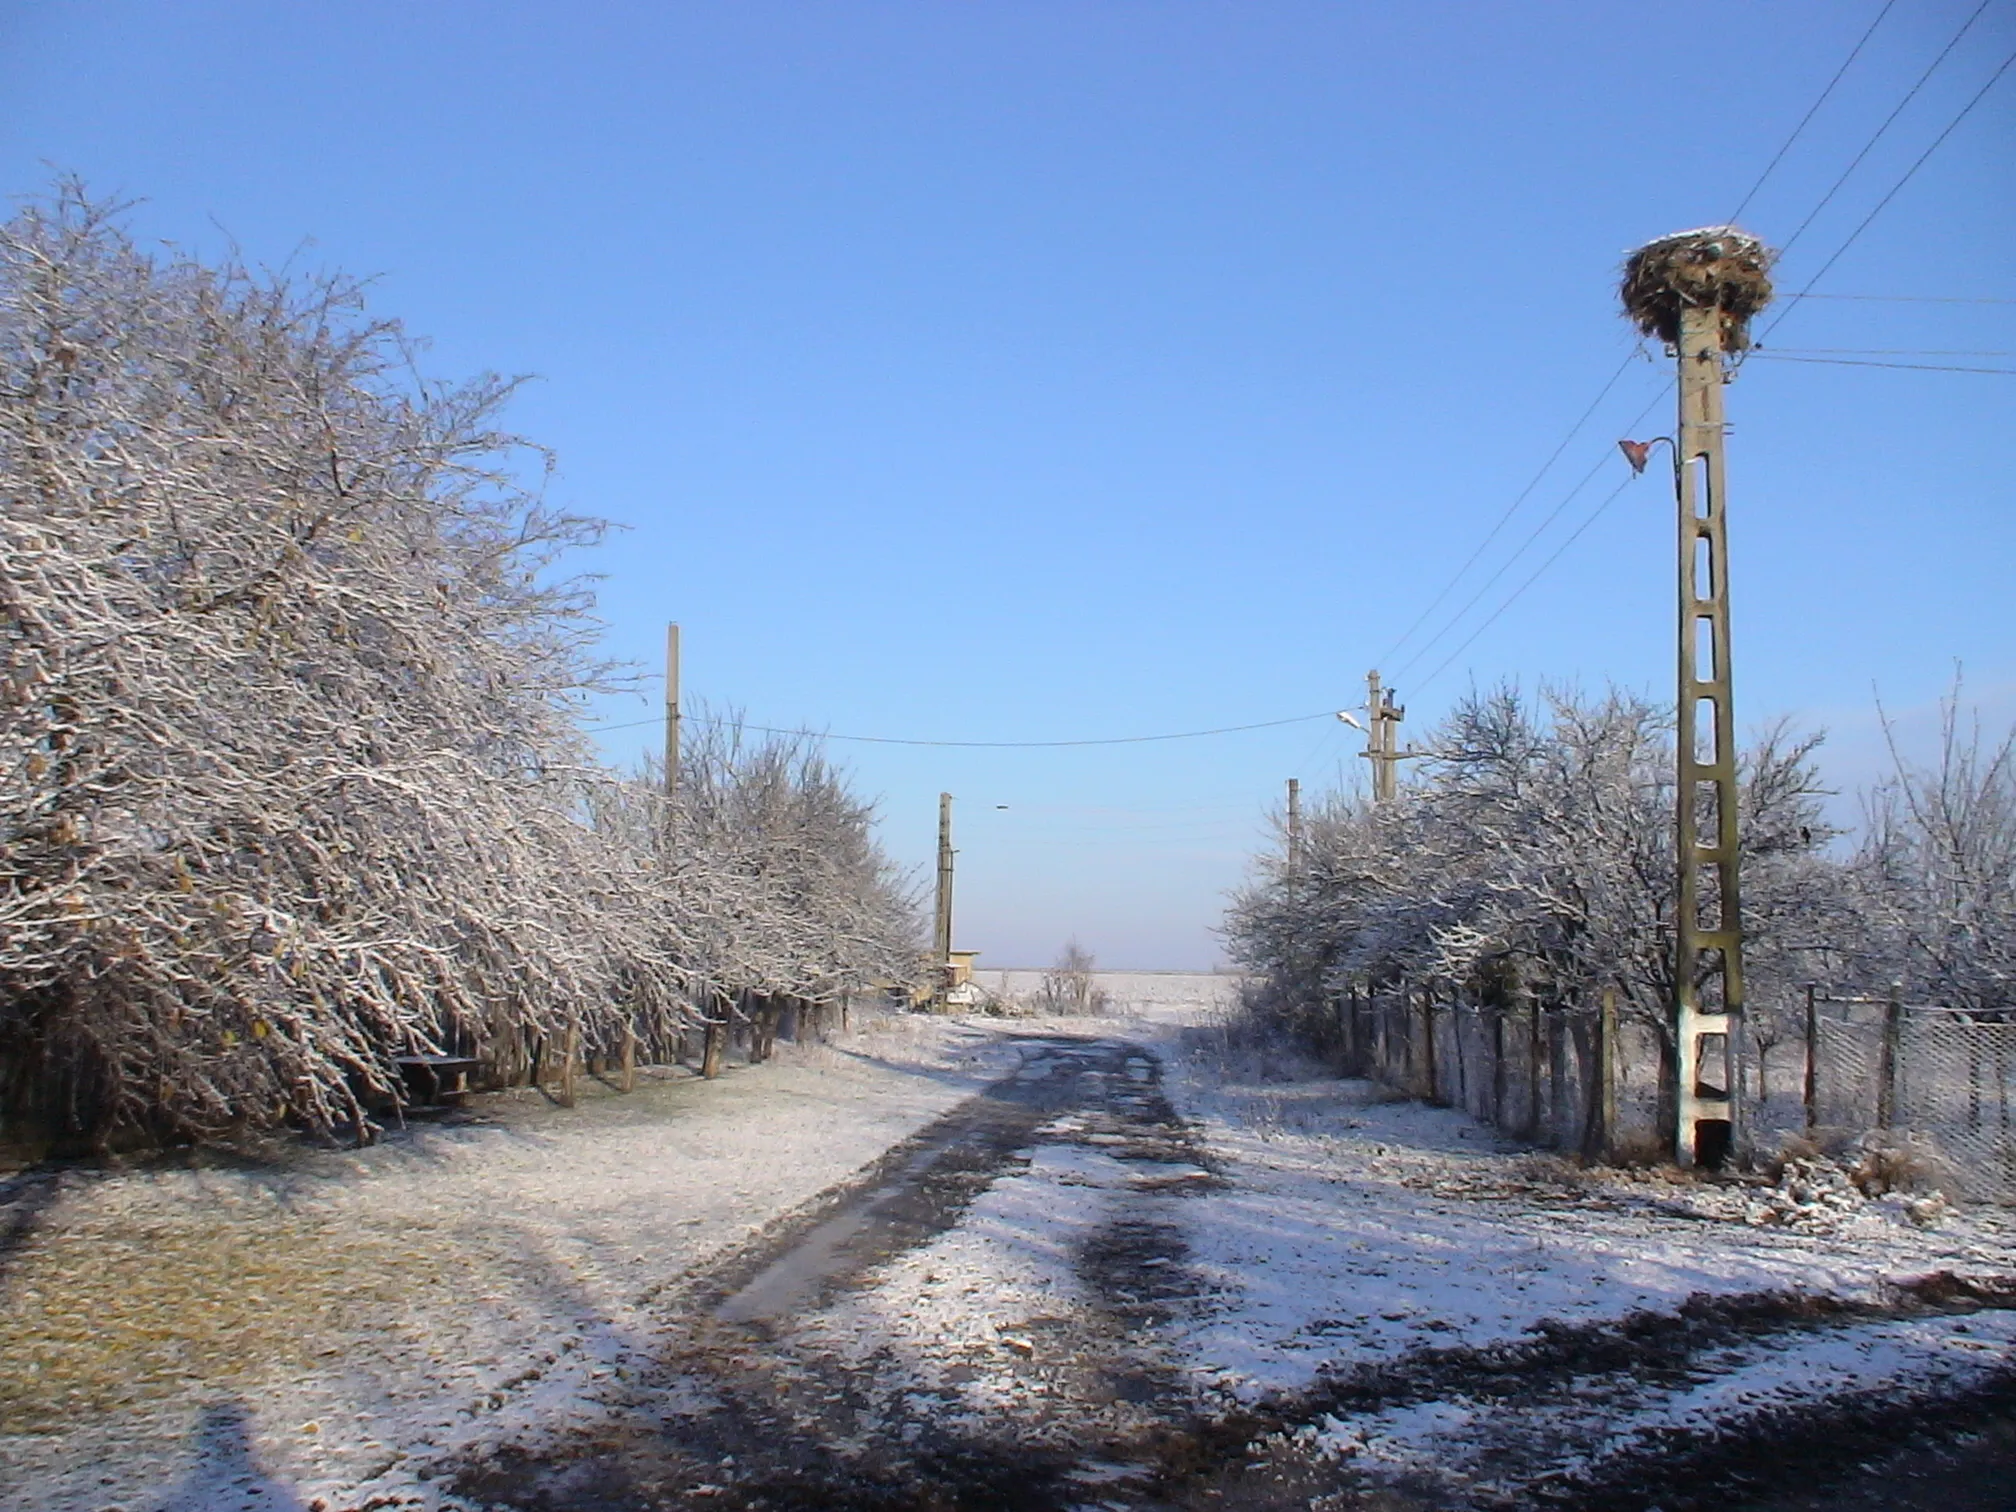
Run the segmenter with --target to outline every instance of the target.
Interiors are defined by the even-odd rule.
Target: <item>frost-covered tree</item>
[[[873,808],[852,795],[842,776],[806,737],[776,737],[750,744],[739,719],[708,717],[693,721],[701,733],[682,756],[681,801],[676,833],[674,908],[696,977],[716,1001],[740,988],[822,1004],[881,982],[909,980],[917,972],[920,928],[914,893],[873,841]]]
[[[753,759],[718,786],[741,806],[715,820],[705,762],[682,861],[666,864],[662,802],[597,765],[577,724],[580,695],[604,683],[586,588],[558,568],[601,527],[551,507],[540,494],[543,456],[498,427],[510,382],[427,382],[399,325],[367,316],[359,284],[142,252],[120,229],[118,213],[67,185],[0,228],[0,973],[0,1109],[92,1132],[208,1136],[251,1124],[368,1127],[364,1104],[399,1095],[393,1055],[452,1047],[489,1056],[506,1074],[538,1045],[665,1039],[691,1016],[697,983],[756,982],[813,994],[894,961],[905,917],[852,799],[807,753]]]
[[[1985,739],[1977,717],[1963,710],[1958,682],[1942,705],[1939,754],[1928,767],[1907,761],[1891,739],[1893,774],[1865,797],[1866,825],[1854,866],[1868,931],[1855,942],[1864,978],[1897,981],[1913,1001],[1941,1002],[1981,1016],[2016,1013],[2016,729],[1997,742]]]
[[[1555,689],[1536,702],[1503,688],[1464,699],[1428,741],[1430,751],[1397,803],[1374,806],[1337,794],[1317,801],[1305,826],[1304,865],[1294,878],[1274,856],[1233,903],[1227,931],[1235,957],[1271,982],[1276,1012],[1305,1022],[1343,982],[1441,979],[1482,998],[1518,991],[1569,1006],[1588,1006],[1604,986],[1618,987],[1626,1010],[1655,1028],[1671,1056],[1672,758],[1670,722],[1659,709],[1617,690],[1595,700]],[[1796,937],[1843,906],[1842,868],[1828,861],[1812,739],[1794,739],[1779,728],[1755,742],[1742,761],[1744,915],[1753,1012],[1773,1012],[1793,999]]]

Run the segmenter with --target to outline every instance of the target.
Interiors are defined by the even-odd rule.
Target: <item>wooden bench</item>
[[[413,1097],[414,1104],[420,1106],[458,1102],[468,1094],[468,1076],[483,1064],[474,1057],[439,1054],[396,1055],[393,1060]]]

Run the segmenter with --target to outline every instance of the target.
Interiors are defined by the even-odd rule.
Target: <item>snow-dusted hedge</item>
[[[1287,1022],[1311,1026],[1347,985],[1439,981],[1482,1002],[1532,998],[1567,1010],[1590,1010],[1604,986],[1617,987],[1624,1011],[1655,1031],[1667,1059],[1661,1083],[1672,1085],[1673,750],[1668,712],[1620,691],[1594,699],[1555,689],[1534,700],[1506,688],[1467,698],[1431,736],[1400,801],[1378,807],[1335,793],[1307,806],[1303,867],[1291,878],[1283,850],[1263,858],[1227,916],[1233,956],[1269,983],[1263,1006]],[[1937,764],[1924,768],[1902,761],[1865,803],[1870,820],[1856,849],[1836,852],[1813,754],[1821,741],[1770,730],[1740,758],[1740,875],[1749,1025],[1758,1038],[1779,1042],[1799,1035],[1803,983],[1816,980],[1832,991],[1882,995],[1901,983],[1905,998],[1996,1018],[2016,1012],[2016,734],[1993,746],[1961,719],[1956,687]]]
[[[1603,985],[1618,986],[1626,1009],[1666,1033],[1672,978],[1672,757],[1669,722],[1661,711],[1621,691],[1594,700],[1555,690],[1536,702],[1503,688],[1466,699],[1432,735],[1400,801],[1378,807],[1335,793],[1310,806],[1301,876],[1290,879],[1282,855],[1265,859],[1254,882],[1236,897],[1227,923],[1234,955],[1272,983],[1279,1012],[1306,1012],[1349,982],[1444,981],[1485,1000],[1532,993],[1565,1007],[1591,1006]],[[1751,747],[1742,760],[1742,893],[1751,1004],[1770,1002],[1804,969],[1795,947],[1832,928],[1848,908],[1841,868],[1829,861],[1811,740],[1793,740],[1778,730]]]
[[[817,995],[892,970],[913,922],[867,833],[865,813],[813,756],[787,750],[702,755],[693,809],[668,869],[661,798],[597,765],[576,723],[579,696],[602,681],[585,589],[552,571],[556,557],[597,537],[598,523],[554,511],[523,480],[540,458],[496,424],[512,385],[490,378],[452,388],[421,380],[398,325],[365,317],[359,286],[339,277],[274,276],[139,251],[107,210],[68,185],[0,229],[0,1079],[0,1111],[83,1129],[201,1136],[290,1119],[320,1129],[360,1120],[359,1100],[396,1092],[390,1055],[446,1046],[513,1056],[572,1027],[588,1046],[669,1035],[719,983]]]

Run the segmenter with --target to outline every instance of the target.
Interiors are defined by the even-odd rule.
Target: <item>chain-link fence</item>
[[[1946,1165],[1957,1193],[1977,1200],[2016,1201],[2016,1012],[1979,1016],[1881,998],[1833,995],[1814,988],[1795,1011],[1754,1015],[1739,1044],[1741,1145],[1752,1154],[1771,1154],[1794,1134],[1833,1145],[1879,1130],[1910,1139]],[[1427,987],[1349,988],[1331,1001],[1326,1035],[1346,1068],[1427,1100],[1463,1109],[1514,1138],[1591,1157],[1651,1152],[1667,1141],[1661,1094],[1661,1037],[1653,1026],[1617,1012],[1613,998],[1590,1007],[1539,1002],[1473,1003]]]
[[[1951,1179],[1963,1194],[1978,1199],[2016,1201],[2016,1011],[1972,1014],[1942,1006],[1905,1004],[1897,998],[1834,994],[1810,987],[1798,1011],[1757,1020],[1745,1072],[1746,1105],[1756,1147],[1767,1149],[1794,1132],[1827,1141],[1879,1129],[1916,1139],[1951,1168]]]

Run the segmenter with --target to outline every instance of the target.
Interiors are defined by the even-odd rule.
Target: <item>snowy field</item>
[[[1161,1023],[1203,1023],[1220,1021],[1236,1003],[1242,977],[1230,972],[1198,973],[1168,971],[1094,971],[1094,986],[1108,996],[1110,1017]],[[988,992],[1015,1005],[1032,1005],[1041,993],[1045,972],[1039,968],[975,971],[975,981]]]

